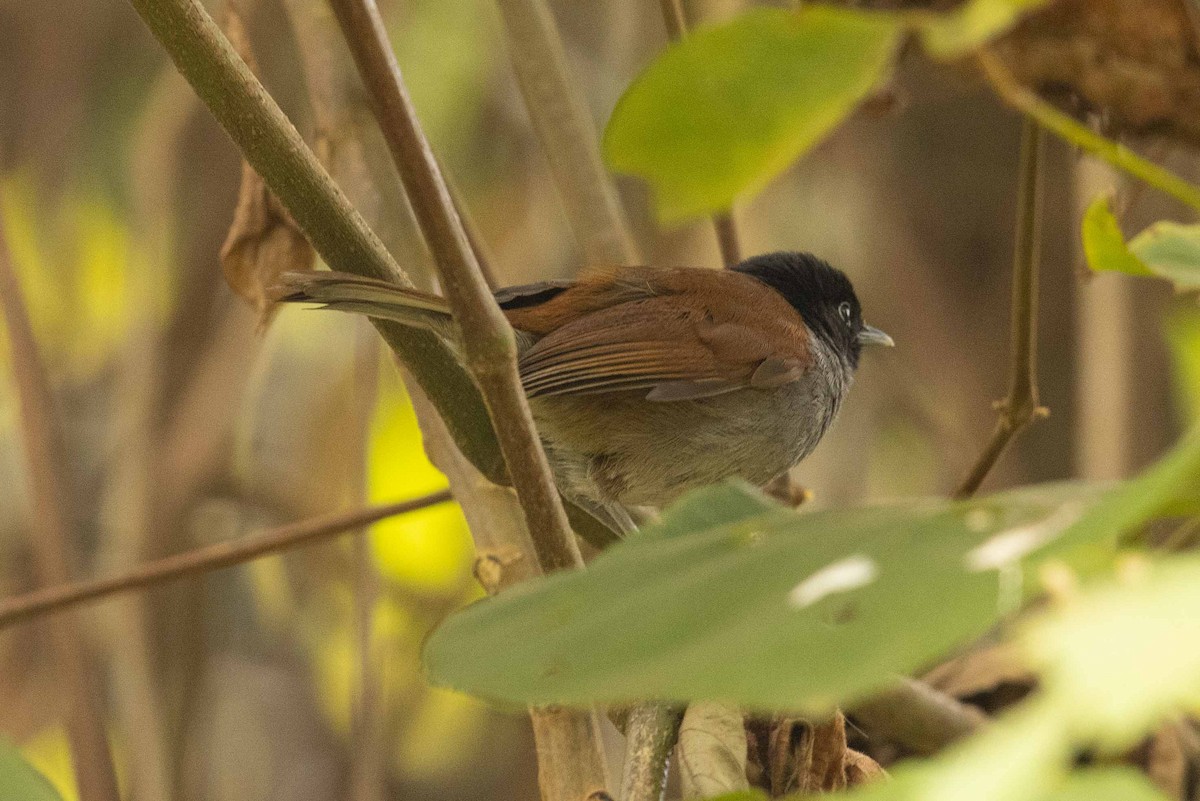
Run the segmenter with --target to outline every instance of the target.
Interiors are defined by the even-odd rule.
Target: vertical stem
[[[595,264],[628,264],[637,261],[637,252],[611,179],[602,161],[594,124],[574,88],[562,43],[552,14],[544,0],[496,0],[506,30],[510,57],[537,136],[548,159],[571,226],[588,262]]]
[[[64,584],[72,579],[71,544],[79,542],[70,497],[64,439],[45,369],[35,340],[24,297],[11,260],[3,229],[0,225],[0,301],[9,341],[12,369],[21,411],[21,427],[26,460],[26,474],[33,503],[33,548],[43,583]],[[96,672],[75,617],[64,617],[50,624],[62,679],[70,698],[67,731],[80,801],[120,801],[116,777],[108,742]]]
[[[1031,118],[1025,118],[1022,131],[1017,223],[1015,236],[1011,323],[1011,360],[1008,396],[997,404],[1000,412],[995,430],[971,469],[952,495],[956,498],[967,498],[975,493],[1015,435],[1026,426],[1048,413],[1039,404],[1036,377],[1036,355],[1040,197],[1040,157],[1042,146],[1040,125]]]
[[[353,541],[355,628],[358,663],[357,691],[353,700],[354,718],[354,746],[352,756],[352,801],[380,801],[384,798],[386,741],[383,722],[386,712],[381,688],[380,655],[375,646],[374,627],[375,611],[382,594],[381,578],[372,557],[368,527],[355,532]],[[371,418],[376,399],[379,356],[378,341],[370,328],[357,320],[354,379],[352,391],[353,433],[360,448],[353,454],[349,488],[356,505],[367,502],[367,465]]]
[[[638,705],[631,710],[627,723],[627,737],[626,758],[622,781],[620,801],[660,801],[664,795],[670,756],[676,743],[683,712],[679,707],[652,702]]]
[[[438,166],[418,122],[374,0],[333,0],[333,7],[374,104],[375,111],[414,210],[419,225],[434,256],[446,295],[462,333],[462,350],[465,361],[479,385],[526,518],[539,561],[546,572],[584,564],[551,475],[547,460],[538,438],[516,368],[516,345],[514,335],[489,289],[460,224]]]

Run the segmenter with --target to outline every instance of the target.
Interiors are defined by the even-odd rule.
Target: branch
[[[631,708],[626,725],[626,755],[621,788],[620,801],[660,801],[664,795],[670,756],[675,746],[683,714],[682,708],[659,702],[646,702]]]
[[[968,498],[975,493],[1015,435],[1029,424],[1048,415],[1048,410],[1039,405],[1036,377],[1036,353],[1040,196],[1039,168],[1041,145],[1040,125],[1032,119],[1026,119],[1023,129],[1012,291],[1011,336],[1011,367],[1008,396],[998,403],[999,417],[995,430],[973,467],[953,493],[955,499]]]
[[[524,511],[538,560],[546,572],[584,564],[559,497],[517,373],[515,337],[489,289],[459,221],[436,162],[418,122],[374,0],[333,0],[332,4],[363,79],[421,229],[437,264],[444,289],[460,331],[463,357],[483,393],[513,483]]]
[[[20,411],[20,421],[33,514],[31,544],[43,582],[56,583],[72,580],[72,544],[81,541],[72,509],[63,431],[56,414],[46,369],[37,346],[24,297],[12,263],[2,226],[0,226],[0,302],[9,342],[9,355]],[[119,792],[107,736],[96,667],[89,655],[77,620],[59,620],[52,630],[60,680],[66,687],[69,701],[66,727],[80,801],[119,801]]]
[[[496,0],[507,35],[509,55],[536,134],[547,157],[569,223],[589,264],[629,264],[637,261],[638,254],[617,195],[602,160],[593,122],[573,86],[562,43],[552,14],[544,0]]]
[[[314,543],[370,525],[383,519],[452,500],[451,492],[444,490],[412,500],[319,517],[267,530],[261,534],[230,542],[219,543],[150,562],[118,576],[50,587],[0,602],[0,630],[83,604],[118,594],[147,588],[164,583],[237,565],[271,554]]]
[[[850,712],[857,723],[870,734],[883,737],[921,754],[931,754],[980,729],[988,719],[981,711],[937,690],[922,682],[906,678],[893,688],[855,706]]]
[[[233,50],[229,43],[198,0],[129,0],[143,20],[249,162],[288,209],[325,262],[336,269],[411,286],[409,279],[327,174],[281,110]],[[373,321],[387,342],[418,379],[446,419],[458,446],[468,458],[493,480],[504,482],[504,465],[479,392],[446,344],[434,335],[385,321]]]
[[[1021,85],[995,55],[985,50],[978,55],[979,64],[992,87],[1005,102],[1037,122],[1040,126],[1107,163],[1155,187],[1196,210],[1200,210],[1200,188],[1170,171],[1140,156],[1129,149],[1093,131]]]

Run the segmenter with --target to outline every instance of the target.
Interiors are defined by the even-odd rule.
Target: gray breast
[[[759,486],[794,466],[812,451],[831,425],[852,382],[853,370],[817,338],[813,344],[816,363],[800,380],[772,390],[745,389],[701,400],[648,404],[643,395],[607,397],[602,412],[592,400],[544,399],[556,407],[554,415],[538,415],[541,398],[533,406],[561,486],[567,494],[604,503],[662,506],[688,490],[737,477]],[[573,412],[568,408],[575,402],[589,405]]]

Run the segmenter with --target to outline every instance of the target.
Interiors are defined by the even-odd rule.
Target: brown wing
[[[768,388],[799,379],[810,362],[808,331],[796,311],[771,289],[752,278],[736,273],[701,270],[634,270],[606,280],[586,279],[542,306],[559,306],[542,312],[542,319],[565,318],[522,355],[519,365],[523,383],[529,396],[578,395],[644,390],[650,400],[671,401],[706,397],[745,387]],[[579,286],[589,291],[569,302]],[[566,310],[586,308],[570,318]]]

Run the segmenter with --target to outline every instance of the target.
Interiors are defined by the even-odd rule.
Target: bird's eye
[[[852,325],[852,310],[850,302],[843,302],[838,307],[838,313],[842,320],[848,325]]]

